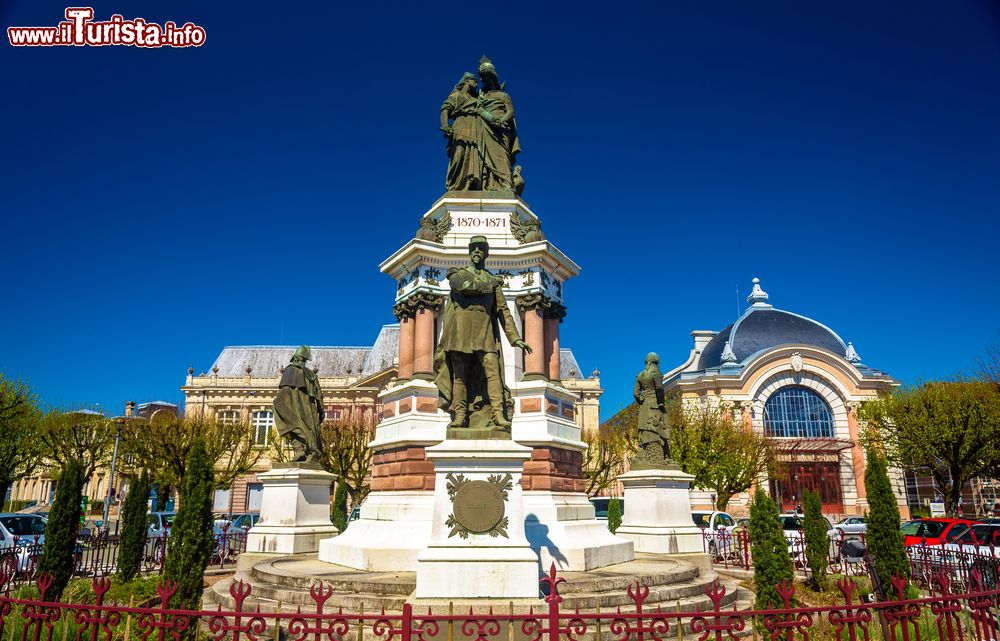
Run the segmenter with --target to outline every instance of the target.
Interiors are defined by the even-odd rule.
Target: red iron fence
[[[167,606],[177,586],[166,579],[158,586],[159,606],[129,607],[104,602],[112,581],[106,577],[93,579],[94,604],[57,603],[47,599],[51,577],[38,577],[39,599],[29,600],[0,595],[0,638],[24,641],[57,641],[71,637],[76,641],[110,641],[117,638],[165,641],[204,635],[215,641],[263,641],[274,638],[289,641],[346,641],[368,639],[379,641],[587,641],[668,641],[685,637],[716,641],[760,634],[772,641],[791,641],[827,638],[839,641],[967,641],[995,641],[999,636],[996,616],[1000,590],[986,588],[977,570],[972,571],[973,584],[968,592],[955,592],[947,574],[942,572],[930,583],[930,596],[906,600],[904,580],[893,580],[894,601],[870,602],[860,600],[854,579],[844,577],[837,581],[841,603],[814,607],[796,607],[795,586],[784,582],[776,587],[785,607],[765,610],[722,609],[726,588],[715,581],[704,589],[712,607],[704,611],[670,611],[645,607],[651,589],[638,582],[628,588],[631,606],[623,610],[583,612],[563,609],[558,587],[564,582],[553,567],[541,581],[545,604],[517,614],[511,604],[505,614],[493,610],[455,614],[404,604],[400,613],[348,613],[330,601],[334,591],[320,581],[309,590],[315,607],[306,612],[266,612],[247,603],[253,589],[241,581],[230,586],[234,610],[177,610]]]
[[[74,577],[102,577],[116,573],[121,540],[119,535],[98,534],[79,538],[74,549]],[[37,534],[31,541],[20,541],[13,545],[0,546],[0,576],[4,577],[0,590],[5,586],[18,585],[30,582],[34,579],[44,546]],[[237,555],[246,550],[246,533],[242,529],[230,532],[228,528],[222,528],[215,536],[216,545],[213,554],[213,567],[224,568],[235,563]],[[169,534],[147,538],[142,558],[140,572],[146,574],[162,573],[164,562],[169,549]]]
[[[997,588],[1000,571],[1000,549],[993,545],[956,543],[932,545],[924,544],[907,546],[906,551],[910,561],[912,578],[921,586],[926,588],[935,581],[938,574],[943,573],[948,576],[952,586],[964,589],[973,584],[972,573],[976,570],[987,589]],[[726,531],[720,530],[715,532],[704,531],[704,550],[709,554],[714,565],[723,568],[753,571],[752,541],[747,530]],[[865,534],[835,537],[830,539],[828,573],[851,576],[862,576],[870,574],[864,551]],[[804,537],[801,532],[793,536],[787,536],[789,553],[797,571],[808,576],[810,570],[806,561]]]

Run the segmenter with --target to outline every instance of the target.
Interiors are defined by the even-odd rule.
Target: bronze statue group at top
[[[448,191],[469,191],[512,192],[520,196],[524,186],[520,167],[514,164],[520,149],[512,100],[506,92],[491,61],[483,55],[478,68],[479,81],[473,73],[464,74],[442,105],[440,116],[441,128],[448,142],[447,147],[449,162],[445,183]]]

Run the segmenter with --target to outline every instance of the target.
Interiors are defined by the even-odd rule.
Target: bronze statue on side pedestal
[[[676,463],[670,459],[670,431],[668,426],[662,374],[659,369],[659,356],[651,351],[646,358],[646,367],[636,377],[634,389],[634,399],[639,406],[638,429],[639,447],[631,461],[631,470],[670,469],[678,468]]]
[[[312,358],[309,346],[300,346],[292,357],[289,365],[284,369],[279,385],[279,391],[273,403],[275,428],[280,435],[288,441],[293,450],[292,463],[306,463],[318,465],[322,457],[321,425],[323,418],[323,397],[316,373],[305,365]]]

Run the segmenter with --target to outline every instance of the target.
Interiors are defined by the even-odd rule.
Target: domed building
[[[859,442],[858,405],[899,384],[888,375],[863,363],[855,348],[822,323],[794,313],[774,308],[755,277],[748,307],[736,321],[721,331],[693,331],[694,345],[687,362],[664,374],[666,393],[679,394],[686,403],[724,403],[734,408],[743,424],[773,439],[782,472],[766,480],[768,490],[788,512],[802,503],[802,491],[812,489],[819,493],[825,514],[862,514],[867,506],[864,484],[865,457]],[[692,491],[694,509],[712,509],[714,498],[710,491]],[[905,491],[898,470],[890,471],[901,509],[906,514]],[[745,512],[749,498],[745,493],[729,501],[729,512],[736,514]]]

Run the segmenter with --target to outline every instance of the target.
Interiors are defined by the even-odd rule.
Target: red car
[[[953,542],[971,526],[976,522],[968,519],[938,518],[923,518],[909,521],[902,524],[900,529],[904,537],[904,544],[908,546],[925,544],[930,545],[939,545]]]

